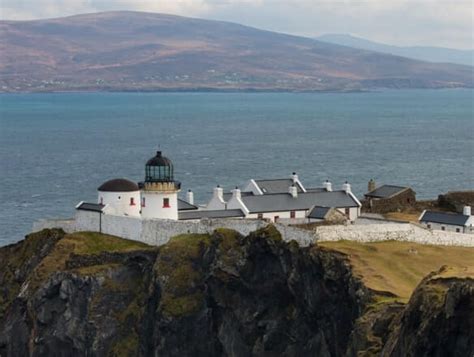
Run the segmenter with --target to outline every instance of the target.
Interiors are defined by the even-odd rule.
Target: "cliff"
[[[270,226],[244,237],[233,231],[221,229],[210,235],[186,235],[175,237],[166,245],[156,248],[118,238],[91,233],[64,234],[61,230],[47,230],[28,236],[24,241],[0,249],[0,356],[51,356],[138,356],[294,356],[298,355],[339,356],[377,355],[396,356],[468,356],[474,351],[473,340],[474,285],[471,278],[462,277],[447,268],[422,280],[407,304],[398,303],[389,293],[377,292],[367,287],[353,271],[347,255],[322,247],[301,248],[296,243],[285,243],[276,229]]]

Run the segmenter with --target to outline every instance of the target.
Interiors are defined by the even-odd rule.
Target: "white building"
[[[125,179],[112,179],[102,184],[98,189],[98,204],[109,207],[108,213],[113,214],[140,217],[140,191],[139,187],[135,182]]]
[[[305,189],[295,172],[288,179],[250,180],[242,191],[236,187],[231,193],[224,193],[222,188],[218,186],[214,189],[213,196],[205,208],[209,210],[241,210],[246,218],[255,219],[267,219],[275,222],[281,220],[307,221],[311,219],[310,214],[315,207],[334,208],[346,215],[348,220],[353,221],[360,215],[361,204],[351,191],[350,183],[344,183],[341,190],[332,190],[331,182],[325,181],[322,188]]]
[[[204,208],[194,205],[194,198],[191,189],[186,194],[186,201],[178,198],[181,186],[180,182],[174,180],[174,168],[172,162],[158,151],[155,156],[147,161],[145,167],[145,181],[138,183],[123,178],[108,180],[98,188],[98,203],[79,203],[76,207],[76,224],[85,230],[102,230],[102,215],[111,215],[139,219],[198,220],[205,218],[228,218],[265,219],[274,222],[284,220],[295,223],[314,221],[317,207],[338,210],[351,222],[359,216],[361,204],[351,191],[351,187],[347,182],[342,185],[342,189],[333,191],[331,183],[326,181],[321,188],[305,189],[295,172],[287,179],[256,180],[250,179],[243,192],[237,188],[228,193],[218,186],[214,190],[212,198]]]
[[[419,219],[420,223],[429,229],[447,231],[455,232],[460,233],[474,233],[474,217],[471,213],[471,206],[465,206],[462,214],[456,213],[439,212],[431,211],[423,211]]]

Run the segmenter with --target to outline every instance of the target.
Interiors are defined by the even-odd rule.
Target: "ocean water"
[[[204,203],[210,196],[214,185],[219,184],[229,190],[237,185],[242,186],[250,178],[270,178],[287,177],[295,170],[307,187],[317,187],[328,178],[337,189],[346,180],[351,183],[356,194],[362,197],[370,177],[381,183],[413,186],[419,198],[431,198],[449,190],[474,189],[474,112],[473,108],[474,90],[402,90],[364,93],[291,94],[287,93],[97,93],[0,95],[0,246],[17,241],[30,231],[33,222],[39,218],[72,217],[75,205],[81,200],[96,201],[96,188],[104,181],[118,176],[140,181],[144,175],[144,163],[159,147],[174,162],[176,179],[182,181],[183,193],[189,188],[193,189],[196,201]]]

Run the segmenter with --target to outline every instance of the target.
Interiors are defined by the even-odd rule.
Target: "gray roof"
[[[306,192],[324,192],[327,190],[324,188],[306,188]]]
[[[264,194],[288,193],[289,189],[294,183],[292,179],[288,178],[289,179],[281,179],[259,180],[254,180]],[[298,184],[296,185],[298,192],[303,192],[302,187]]]
[[[187,202],[181,199],[178,199],[178,211],[185,210],[194,210],[198,209],[198,207]]]
[[[315,206],[311,211],[308,216],[308,218],[321,219],[325,219],[326,214],[330,211],[331,208],[329,207],[323,207]]]
[[[465,226],[467,221],[471,217],[463,214],[449,213],[442,212],[426,211],[420,219],[421,222],[428,222],[444,224],[448,225]]]
[[[379,198],[388,198],[400,193],[407,189],[409,189],[409,187],[405,187],[392,185],[383,185],[370,192],[369,192],[364,195],[368,197]]]
[[[232,196],[232,192],[228,193],[223,193],[223,198],[225,202],[228,202],[230,200]],[[245,196],[254,195],[252,194],[254,193],[250,192],[243,191],[242,193],[241,191],[241,196]]]
[[[228,210],[214,210],[182,211],[178,212],[178,220],[186,220],[206,218],[237,218],[244,217],[244,213],[239,209],[232,209]]]
[[[105,206],[101,204],[93,203],[88,203],[84,202],[80,204],[76,209],[80,210],[89,211],[102,212],[102,211]]]
[[[352,196],[341,190],[342,191],[320,192],[315,192],[299,193],[297,197],[293,198],[290,194],[286,193],[282,194],[274,194],[247,196],[241,198],[243,202],[250,212],[254,213],[267,212],[274,212],[298,210],[310,210],[313,206],[332,207],[359,207],[358,203],[354,200]]]

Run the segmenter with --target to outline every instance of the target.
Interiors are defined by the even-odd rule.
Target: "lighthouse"
[[[145,219],[150,219],[154,218],[163,219],[178,220],[178,193],[180,190],[181,183],[174,180],[174,174],[173,165],[170,159],[162,155],[162,151],[157,151],[155,156],[148,160],[145,166],[145,181],[140,183],[141,195],[141,217]]]

